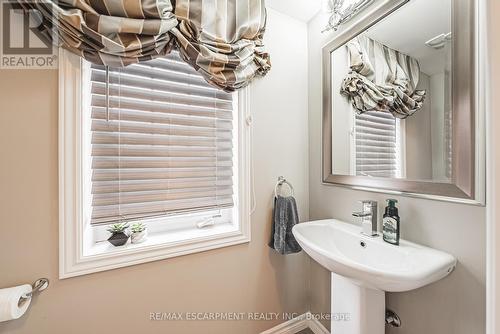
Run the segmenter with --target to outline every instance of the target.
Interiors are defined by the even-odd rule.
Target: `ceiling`
[[[322,0],[266,0],[266,6],[284,14],[295,18],[304,22],[307,22],[315,16],[321,9]]]
[[[429,75],[442,72],[444,68],[450,60],[447,56],[446,49],[436,50],[425,45],[426,41],[442,33],[449,33],[451,30],[451,0],[420,0],[416,1],[411,1],[369,29],[366,33],[368,36],[394,49],[398,50],[419,60],[421,71]]]
[[[430,75],[441,72],[450,62],[446,49],[436,50],[425,45],[426,41],[442,33],[447,33],[451,31],[451,0],[412,0],[365,32],[368,36],[394,49],[398,50],[419,60],[422,72]],[[323,0],[266,0],[266,6],[286,15],[293,17],[304,22],[311,20],[322,8]]]

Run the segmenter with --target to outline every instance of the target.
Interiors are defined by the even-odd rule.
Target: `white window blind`
[[[399,175],[400,163],[398,159],[397,135],[397,120],[389,113],[371,111],[355,116],[355,135],[356,157],[356,175],[364,176],[383,177],[396,177]]]
[[[176,51],[167,57],[129,66],[120,70],[97,65],[91,65],[91,185],[92,202],[91,224],[102,224],[182,213],[233,207],[233,95],[211,87],[200,75],[180,58]]]

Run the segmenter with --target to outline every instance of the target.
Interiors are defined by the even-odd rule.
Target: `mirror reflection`
[[[406,179],[451,183],[452,163],[451,57],[452,36],[451,17],[451,0],[421,0],[408,3],[331,53],[332,85],[332,160],[333,174]]]

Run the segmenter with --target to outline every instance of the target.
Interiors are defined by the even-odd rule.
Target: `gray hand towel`
[[[283,255],[300,252],[302,249],[295,239],[292,233],[292,227],[299,222],[297,206],[294,197],[287,197],[277,196],[274,201],[273,220],[271,240],[269,243],[269,247],[273,248],[278,252]]]

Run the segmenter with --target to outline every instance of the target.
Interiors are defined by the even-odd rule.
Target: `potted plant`
[[[131,229],[132,234],[131,235],[131,242],[134,244],[140,243],[146,240],[147,236],[147,230],[146,225],[140,222],[132,224]]]
[[[129,236],[130,235],[127,235],[125,231],[129,226],[127,223],[117,223],[112,225],[106,230],[111,233],[111,235],[108,239],[108,240],[112,245],[117,246],[121,246],[127,243]]]

